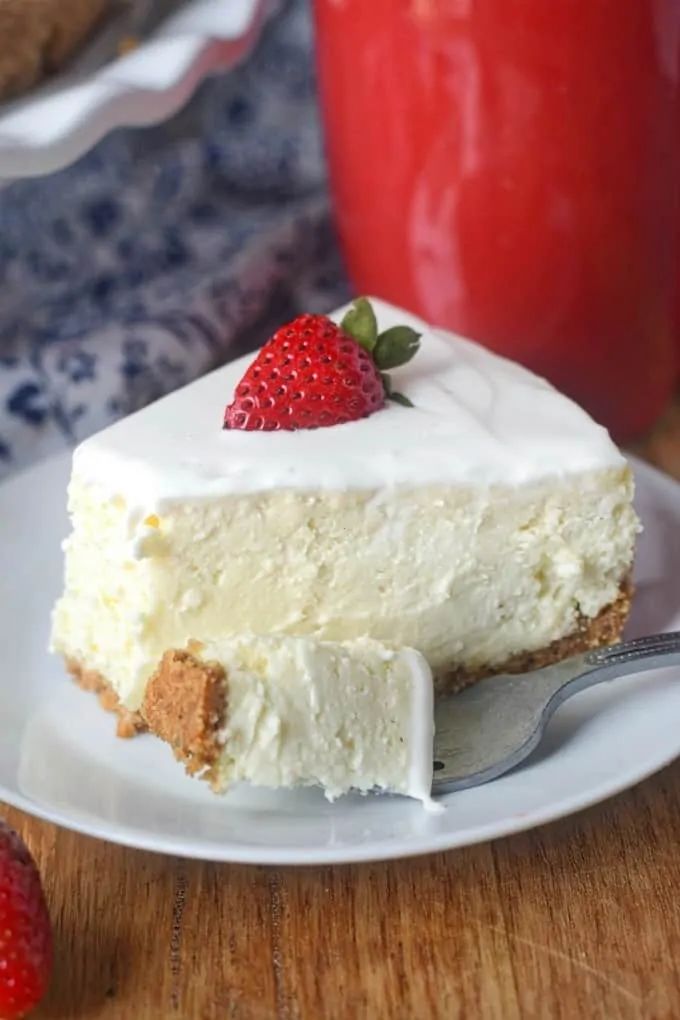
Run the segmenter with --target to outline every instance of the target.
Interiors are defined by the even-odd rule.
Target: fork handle
[[[612,671],[619,675],[668,666],[680,663],[680,630],[640,638],[593,650],[585,655],[585,664],[592,669]]]
[[[654,669],[680,665],[680,630],[640,638],[593,650],[585,654],[581,660],[580,667],[572,676],[557,687],[544,708],[545,721],[570,697],[595,685],[629,675]]]

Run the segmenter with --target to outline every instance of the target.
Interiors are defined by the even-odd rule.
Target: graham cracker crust
[[[148,684],[140,712],[132,712],[123,707],[105,679],[101,675],[72,660],[67,660],[67,668],[79,685],[98,694],[101,706],[118,714],[117,734],[122,737],[131,737],[147,728],[171,745],[176,757],[184,763],[189,773],[206,772],[209,779],[219,753],[218,736],[226,718],[227,698],[224,669],[217,663],[205,663],[192,654],[190,649],[199,650],[200,644],[196,642],[187,650],[167,650]],[[593,618],[580,617],[577,628],[570,634],[537,651],[521,653],[500,664],[475,670],[458,668],[435,678],[435,694],[453,693],[491,674],[527,672],[547,666],[576,654],[619,641],[629,614],[632,596],[632,585],[627,579],[622,585],[617,599]]]
[[[171,650],[164,654],[158,667],[148,683],[142,708],[142,712],[150,730],[171,746],[177,759],[183,762],[189,774],[208,771],[216,764],[219,754],[218,735],[225,723],[227,707],[226,673],[219,663],[205,663],[196,658],[187,650]]]
[[[38,3],[33,0],[4,0],[0,5],[0,98],[4,99],[21,93],[64,65],[78,49],[112,6],[108,0],[54,0]]]
[[[590,618],[580,615],[576,629],[564,637],[553,642],[549,646],[533,651],[523,652],[500,664],[475,670],[459,669],[434,677],[435,694],[451,694],[490,675],[505,673],[509,674],[527,672],[548,666],[563,659],[600,647],[616,643],[620,639],[630,612],[633,592],[632,583],[628,577],[622,584],[616,600],[601,610],[597,616]]]
[[[100,704],[106,711],[113,712],[118,716],[116,732],[120,738],[130,738],[141,732],[145,731],[147,727],[139,712],[133,712],[121,705],[117,696],[106,679],[96,671],[87,669],[84,665],[70,658],[66,658],[66,669],[78,685],[84,690],[93,692],[98,695]]]

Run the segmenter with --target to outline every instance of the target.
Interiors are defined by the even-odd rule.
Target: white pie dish
[[[211,72],[228,70],[246,54],[255,41],[266,16],[275,8],[271,0],[177,0],[161,5],[155,0],[135,0],[117,15],[105,22],[82,52],[61,73],[14,101],[0,104],[0,182],[50,173],[75,161],[112,130],[119,127],[149,125],[169,117],[186,102],[202,79]],[[139,36],[137,46],[123,55],[119,55],[121,40]]]

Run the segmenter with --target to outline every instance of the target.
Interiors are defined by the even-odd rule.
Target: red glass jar
[[[319,72],[339,230],[354,288],[398,303],[437,323],[477,339],[551,379],[625,440],[649,427],[669,399],[676,380],[676,349],[673,335],[675,247],[680,177],[679,111],[680,0],[315,0]]]

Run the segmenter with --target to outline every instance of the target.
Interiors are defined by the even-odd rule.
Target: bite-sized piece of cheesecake
[[[374,789],[405,794],[430,805],[433,763],[433,694],[431,673],[424,657],[412,649],[392,650],[367,638],[335,644],[306,638],[241,636],[213,642],[192,642],[188,649],[166,651],[146,690],[142,711],[152,731],[169,743],[189,772],[210,780],[216,792],[223,792],[238,780],[273,788],[320,786],[331,800],[351,790],[367,792]]]
[[[631,470],[605,431],[581,409],[538,377],[470,342],[437,329],[382,302],[374,301],[382,354],[375,366],[357,353],[354,342],[309,317],[304,351],[295,329],[278,331],[276,345],[266,344],[254,365],[248,357],[226,366],[83,442],[75,452],[68,497],[73,530],[66,543],[66,583],[54,614],[52,645],[76,671],[110,685],[126,710],[139,711],[150,678],[166,651],[185,648],[188,641],[221,642],[245,633],[302,636],[333,642],[369,637],[395,648],[416,647],[430,663],[438,690],[452,689],[487,673],[524,670],[617,638],[626,619],[636,531]],[[376,370],[399,361],[398,339],[411,343],[414,331],[420,334],[420,352],[393,372],[400,404],[376,391]],[[328,343],[348,352],[339,380]],[[296,430],[278,427],[286,413]],[[404,321],[412,333],[393,332]],[[227,401],[227,429],[220,426]]]

